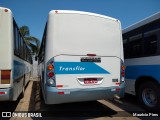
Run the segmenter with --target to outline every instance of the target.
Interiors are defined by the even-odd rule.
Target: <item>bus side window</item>
[[[131,57],[130,55],[131,58],[142,57],[143,56],[142,43],[142,34],[138,34],[140,35],[133,36],[129,38],[130,44],[130,53]]]
[[[18,57],[19,55],[19,42],[18,29],[15,23],[14,24],[14,52]]]
[[[157,36],[156,35],[152,35],[144,38],[145,40],[146,48],[145,52],[146,50],[146,55],[156,55],[157,51]]]

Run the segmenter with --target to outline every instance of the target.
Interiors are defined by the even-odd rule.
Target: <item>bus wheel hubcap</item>
[[[147,88],[143,90],[142,94],[142,98],[145,104],[146,105],[150,107],[152,107],[156,106],[157,102],[157,98],[155,93],[152,89],[148,88]]]

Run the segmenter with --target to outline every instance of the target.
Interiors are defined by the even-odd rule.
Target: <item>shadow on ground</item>
[[[42,114],[42,116],[49,117],[54,117],[59,118],[59,117],[63,118],[63,116],[66,120],[66,118],[71,119],[72,117],[77,118],[89,119],[99,117],[103,117],[107,116],[108,117],[117,114],[117,112],[104,105],[97,101],[81,102],[71,103],[55,105],[45,105],[43,99],[42,101],[42,96],[40,90],[40,86],[39,81],[34,81],[33,83],[31,97],[31,103],[29,105],[29,110],[32,111],[41,112]]]

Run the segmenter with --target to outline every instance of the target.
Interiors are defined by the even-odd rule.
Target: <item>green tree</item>
[[[25,42],[30,50],[33,56],[34,55],[38,55],[39,50],[40,46],[40,42],[39,39],[33,36],[30,36],[30,34],[29,27],[27,26],[23,26],[21,27],[20,28],[20,32],[22,36],[23,37]]]

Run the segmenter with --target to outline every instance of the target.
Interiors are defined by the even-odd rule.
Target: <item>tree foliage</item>
[[[38,55],[39,50],[40,46],[40,42],[39,39],[33,36],[30,36],[30,34],[29,27],[27,26],[23,26],[21,27],[20,28],[20,32],[22,36],[23,37],[25,42],[30,50],[33,56],[34,55]]]

